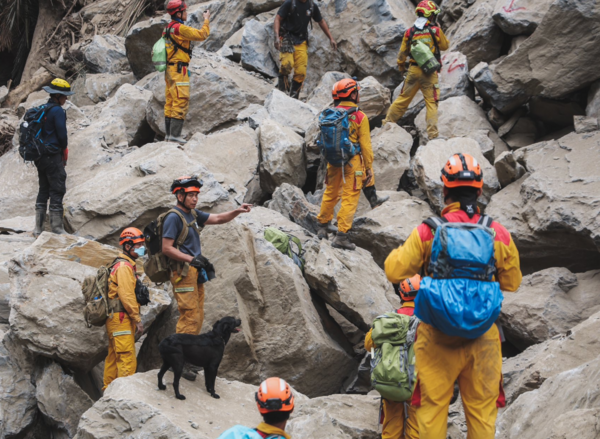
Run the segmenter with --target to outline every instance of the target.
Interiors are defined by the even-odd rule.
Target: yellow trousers
[[[390,107],[383,123],[391,122],[396,123],[405,113],[416,94],[421,89],[426,107],[426,115],[427,131],[429,139],[438,138],[439,134],[437,127],[438,119],[439,85],[437,72],[426,76],[418,66],[411,65],[408,70],[400,96],[394,101]]]
[[[180,315],[176,328],[176,333],[180,333],[196,335],[200,334],[204,317],[204,301],[205,297],[203,284],[197,284],[198,272],[194,267],[189,267],[188,275],[177,281],[180,277],[176,272],[171,279]]]
[[[458,381],[466,418],[468,439],[494,439],[497,408],[504,405],[504,394],[502,388],[502,359],[499,333],[496,325],[479,338],[472,340],[446,335],[429,325],[422,322],[418,327],[415,345],[416,362],[418,369],[418,381],[412,403],[417,406],[416,410],[420,439],[446,439],[449,404],[453,394],[454,382]]]
[[[323,197],[320,212],[317,218],[320,223],[325,224],[332,220],[334,212],[334,208],[341,198],[341,206],[337,218],[339,232],[346,233],[351,229],[355,212],[356,212],[362,187],[364,174],[361,156],[357,153],[342,170],[342,167],[335,167],[328,164],[327,171],[326,188]]]
[[[419,439],[419,433],[416,415],[416,408],[407,403],[408,415],[405,414],[405,403],[390,401],[383,399],[383,410],[384,414],[382,434],[381,439]]]
[[[117,378],[131,376],[136,372],[137,366],[135,347],[135,324],[126,313],[115,313],[106,321],[106,326],[109,342],[108,354],[105,360],[105,364],[103,382],[103,391],[107,388],[109,384]]]
[[[289,76],[292,72],[294,73],[293,80],[299,83],[303,83],[306,77],[308,60],[308,51],[307,53],[308,45],[306,41],[301,44],[294,46],[294,53],[280,53],[280,60],[281,64],[280,71],[280,75]]]
[[[166,96],[166,102],[164,110],[165,117],[184,120],[189,109],[190,89],[189,75],[187,67],[183,67],[180,73],[177,72],[177,65],[174,66],[167,66],[167,70],[165,72],[165,78],[166,86],[165,90]]]

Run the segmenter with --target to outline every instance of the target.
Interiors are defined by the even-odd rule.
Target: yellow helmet
[[[43,90],[50,94],[60,94],[68,96],[75,94],[71,89],[70,85],[65,79],[55,78],[48,87],[44,85]]]

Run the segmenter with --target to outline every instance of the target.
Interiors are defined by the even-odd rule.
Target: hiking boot
[[[299,99],[299,97],[302,87],[303,83],[302,82],[292,81],[292,83],[290,93],[290,97],[297,99]]]
[[[166,141],[170,141],[171,139],[171,121],[172,119],[168,117],[165,117],[165,136],[164,140]]]
[[[186,140],[181,137],[184,121],[183,119],[176,119],[172,118],[170,124],[170,141],[179,143],[180,144],[185,144]]]
[[[36,205],[35,216],[35,228],[33,233],[34,237],[38,237],[44,230],[45,221],[46,217],[46,206],[41,207]]]
[[[363,187],[363,191],[366,197],[369,202],[372,209],[376,208],[388,200],[389,200],[389,196],[379,197],[377,194],[375,186],[371,186],[369,187]]]
[[[280,74],[278,78],[277,89],[287,94],[289,93],[289,85],[288,78],[284,75]]]
[[[330,222],[324,224],[322,223],[318,223],[318,231],[317,236],[319,240],[323,239],[328,240],[328,229],[330,225]]]
[[[348,237],[347,233],[339,232],[339,230],[335,238],[332,243],[333,248],[337,248],[349,250],[355,250],[356,246],[352,243]]]
[[[63,223],[63,212],[62,208],[59,210],[53,210],[51,205],[49,214],[51,229],[52,233],[59,234],[65,234],[67,233],[64,228]]]

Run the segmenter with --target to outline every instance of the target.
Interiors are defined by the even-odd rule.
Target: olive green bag
[[[279,251],[292,259],[295,264],[299,266],[301,270],[304,270],[305,261],[303,257],[303,251],[301,241],[297,237],[288,234],[274,227],[267,227],[264,232],[264,236],[266,240],[274,245]],[[298,251],[293,250],[292,244],[296,245]]]

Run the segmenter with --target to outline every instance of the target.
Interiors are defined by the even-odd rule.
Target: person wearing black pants
[[[68,156],[68,143],[66,121],[66,112],[62,107],[69,96],[73,94],[69,83],[62,79],[54,79],[50,85],[42,88],[51,95],[50,96],[42,130],[42,138],[47,152],[40,158],[34,162],[38,172],[39,182],[39,190],[36,202],[36,220],[34,236],[39,236],[44,228],[48,200],[50,201],[49,212],[51,229],[53,233],[62,234],[66,233],[63,224],[63,199],[66,192],[66,180],[67,174],[65,168]]]

